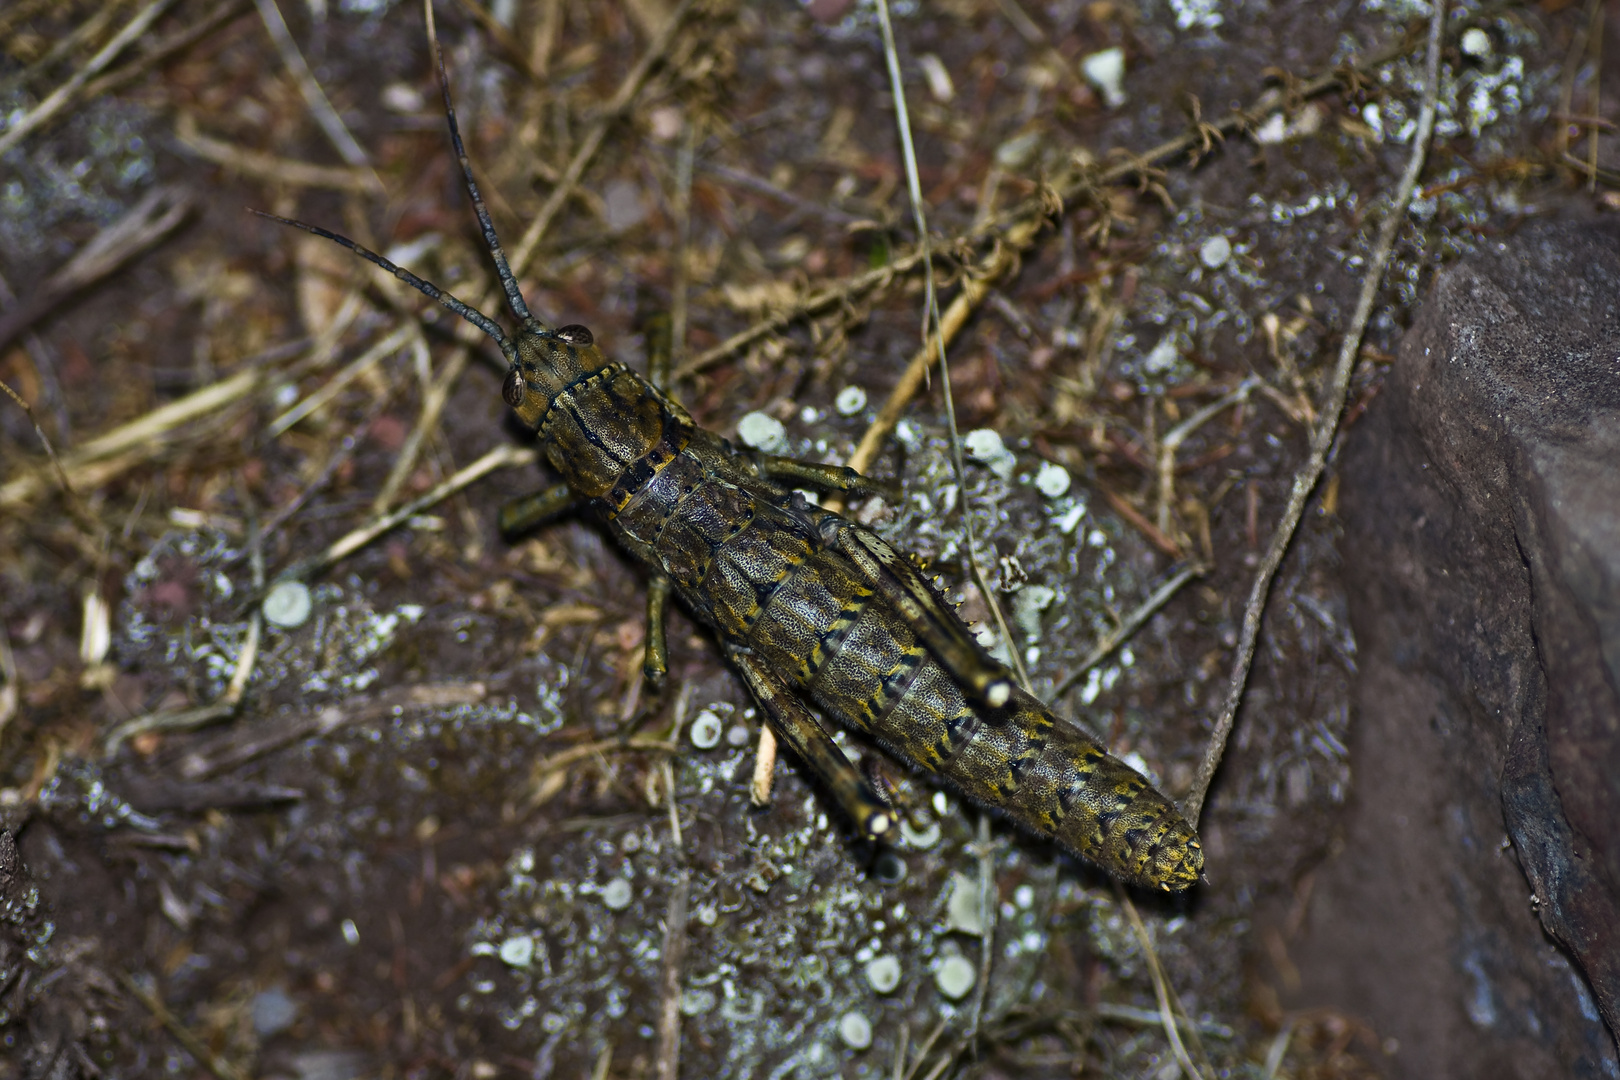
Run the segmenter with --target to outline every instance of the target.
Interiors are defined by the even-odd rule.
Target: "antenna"
[[[515,362],[516,350],[499,325],[487,315],[440,288],[346,237],[313,225],[248,208],[250,213],[333,241],[387,271],[397,278],[431,298],[478,328],[495,341],[509,361]]]
[[[528,308],[508,262],[474,178],[470,163],[461,138],[452,100],[450,86],[436,32],[432,0],[424,0],[427,34],[439,77],[452,144],[463,174],[466,188],[476,213],[487,248],[494,262],[511,311],[527,327],[540,325]]]

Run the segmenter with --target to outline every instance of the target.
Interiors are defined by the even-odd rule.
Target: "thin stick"
[[[176,118],[175,140],[198,158],[220,165],[241,176],[295,188],[311,187],[365,194],[375,192],[376,178],[368,169],[345,166],[323,166],[245,148],[201,133],[192,114],[183,111]]]
[[[654,1075],[659,1080],[678,1080],[681,1042],[680,983],[686,950],[688,911],[691,885],[690,872],[682,869],[672,889],[667,910],[662,955],[660,1007],[658,1030],[658,1048]]]
[[[1043,221],[1044,217],[1018,223],[1011,228],[987,258],[966,277],[959,292],[937,321],[934,332],[925,346],[914,354],[889,397],[859,442],[848,464],[857,471],[865,472],[876,459],[885,441],[924,384],[937,354],[953,340],[998,279],[1017,264],[1019,254],[1031,244]],[[917,253],[915,262],[925,262],[925,254]],[[891,271],[898,274],[902,265],[895,263]]]
[[[374,499],[372,508],[374,513],[381,513],[391,503],[414,469],[422,447],[437,428],[443,412],[472,355],[471,349],[463,346],[453,352],[423,392],[417,420],[397,455],[389,474]]]
[[[1253,375],[1241,381],[1235,389],[1216,401],[1204,406],[1167,433],[1160,442],[1158,460],[1158,529],[1168,530],[1170,508],[1174,491],[1175,455],[1183,442],[1205,424],[1227,408],[1246,401],[1252,388],[1261,381]]]
[[[1016,264],[1018,254],[1027,246],[1047,214],[1049,193],[1039,193],[1002,214],[990,218],[956,239],[954,246],[994,236],[1001,242],[964,283],[964,293],[975,289],[975,282],[983,278],[984,287],[964,303],[962,295],[944,312],[948,342],[997,277]],[[1281,95],[1269,88],[1247,109],[1239,110],[1100,171],[1085,171],[1056,192],[1060,205],[1067,205],[1096,187],[1119,183],[1140,176],[1146,169],[1169,161],[1203,146],[1210,131],[1223,136],[1254,128],[1281,105]],[[894,277],[915,267],[923,258],[922,250],[917,248],[895,255],[888,264],[806,297],[793,307],[774,313],[683,365],[675,374],[680,378],[704,369],[792,323],[876,287],[885,286]],[[1405,41],[1348,70],[1343,65],[1294,86],[1293,97],[1302,102],[1345,86],[1346,81],[1372,71],[1410,52],[1413,45]],[[895,412],[885,425],[874,423],[875,438],[863,438],[862,445],[880,446],[912,396],[921,388],[932,355],[925,349],[912,363],[884,410]],[[902,398],[901,386],[909,389]]]
[[[560,179],[514,249],[511,265],[514,273],[521,275],[527,268],[552,222],[576,187],[611,126],[630,110],[654,68],[662,59],[693,6],[694,0],[681,0],[635,66],[625,78],[580,145]]]
[[[347,365],[323,385],[270,422],[266,430],[271,438],[278,436],[317,411],[335,397],[352,381],[377,362],[404,347],[412,338],[412,327],[407,324],[373,345],[359,357]]]
[[[331,104],[320,85],[308,67],[281,14],[275,0],[254,0],[261,19],[283,62],[308,106],[311,115],[338,153],[351,168],[363,170],[371,177],[373,193],[386,195],[386,189],[372,168],[368,157]]]
[[[139,57],[87,84],[77,99],[80,105],[122,87],[156,66],[171,58],[200,41],[217,29],[244,13],[249,5],[249,0],[223,0],[204,17],[154,45]]]
[[[1439,88],[1439,69],[1446,3],[1434,2],[1429,27],[1426,84],[1411,153],[1395,195],[1381,224],[1363,279],[1362,291],[1341,345],[1327,400],[1312,435],[1309,457],[1295,475],[1286,508],[1259,567],[1248,600],[1226,700],[1201,763],[1185,808],[1188,820],[1196,827],[1216,769],[1219,765],[1242,702],[1270,586],[1304,514],[1306,502],[1321,477],[1344,410],[1350,380],[1370,315],[1399,230],[1421,173],[1434,124]]]
[[[29,134],[52,120],[70,104],[77,93],[89,80],[107,68],[123,50],[136,40],[173,4],[175,0],[153,0],[78,71],[43,101],[0,135],[0,155],[4,155]]]
[[[684,844],[676,797],[676,787],[672,756],[666,756],[658,763],[666,791],[666,798],[671,834],[671,843],[678,857],[684,858]],[[675,702],[668,740],[672,745],[679,745],[679,737],[694,691],[694,684],[689,680],[684,682]],[[632,683],[639,688],[641,682],[638,662],[633,666]]]
[[[1185,584],[1207,572],[1207,568],[1196,564],[1184,567],[1157,589],[1122,621],[1117,628],[1096,645],[1076,670],[1063,680],[1051,695],[1054,701],[1072,689],[1088,672],[1140,629],[1147,619],[1166,604]]]
[[[282,577],[307,578],[326,569],[357,551],[391,530],[489,474],[503,468],[533,466],[539,461],[534,449],[505,445],[492,450],[446,479],[418,498],[352,531],[336,541],[320,554],[289,569]]]
[[[691,200],[696,139],[696,126],[691,116],[687,116],[684,125],[683,139],[676,160],[674,208],[677,220],[677,243],[671,291],[670,320],[670,364],[666,365],[664,389],[668,389],[667,366],[685,364],[688,327],[689,305],[689,263],[691,236]]]
[[[0,318],[0,348],[5,345],[70,295],[106,277],[133,258],[159,242],[182,223],[194,206],[194,199],[190,192],[178,185],[162,185],[149,192],[132,208],[116,221],[101,230],[26,298],[9,307]]]
[[[116,970],[112,973],[126,991],[136,998],[194,1059],[220,1080],[249,1080],[246,1074],[211,1052],[206,1043],[191,1031],[167,1008],[156,994],[145,989],[127,974]]]
[[[8,94],[13,90],[25,87],[37,76],[45,72],[86,45],[101,37],[127,0],[109,0],[100,9],[66,35],[58,38],[49,50],[29,63],[23,70],[16,72],[0,82],[0,91]]]
[[[705,369],[761,339],[790,325],[797,320],[842,304],[854,297],[885,286],[897,276],[910,270],[923,260],[923,252],[914,250],[896,258],[881,267],[867,271],[840,284],[810,294],[791,306],[781,309],[678,367],[674,378],[682,378]]]
[[[251,393],[266,377],[262,369],[247,369],[227,379],[160,407],[85,444],[66,456],[61,467],[71,486],[102,480],[122,469],[98,470],[96,464],[123,452],[140,447],[148,458],[161,447],[163,436],[182,424],[210,413]],[[37,493],[43,482],[38,473],[29,473],[0,486],[0,507],[16,507]]]

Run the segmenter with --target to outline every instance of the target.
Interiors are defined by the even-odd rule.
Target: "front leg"
[[[753,453],[742,456],[761,477],[791,487],[803,487],[825,492],[837,492],[869,497],[875,496],[892,503],[899,501],[900,491],[896,484],[867,477],[851,468],[806,461],[790,457],[761,453]]]

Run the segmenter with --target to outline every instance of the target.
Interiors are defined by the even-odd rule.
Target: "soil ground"
[[[1101,873],[993,818],[986,846],[973,807],[855,738],[846,747],[890,780],[907,822],[896,847],[863,844],[796,763],[780,762],[771,807],[748,799],[759,718],[707,632],[674,611],[666,689],[641,684],[645,577],[584,516],[504,539],[496,508],[545,484],[543,468],[503,468],[312,576],[308,618],[263,628],[241,700],[191,731],[175,724],[227,695],[252,629],[255,588],[495,449],[528,445],[499,396],[504,361],[431,303],[328,243],[244,214],[247,205],[342,230],[471,301],[492,283],[448,144],[419,8],[385,3],[281,5],[310,80],[304,85],[253,3],[178,1],[60,113],[0,156],[0,269],[14,297],[63,296],[0,353],[0,377],[31,405],[73,488],[65,494],[24,411],[0,407],[0,805],[42,899],[9,921],[0,1076],[652,1076],[672,1065],[661,1026],[678,1017],[683,1076],[1175,1076],[1150,969],[1162,964],[1197,1060],[1224,1075],[1357,1076],[1393,1069],[1399,1050],[1354,1017],[1281,1008],[1299,976],[1287,953],[1355,773],[1346,751],[1355,652],[1336,552],[1336,479],[1323,482],[1277,580],[1237,728],[1202,821],[1209,881],[1177,899],[1118,892]],[[1220,708],[1254,567],[1283,506],[1359,283],[1373,228],[1405,160],[1421,87],[1421,4],[957,1],[897,7],[894,22],[944,302],[992,260],[1012,214],[1053,190],[1269,99],[1264,121],[1068,199],[993,282],[949,349],[960,430],[997,432],[1011,457],[980,451],[955,475],[937,376],[910,404],[872,469],[906,494],[851,511],[930,563],[972,622],[992,616],[968,569],[964,511],[1037,693],[1182,799]],[[438,11],[466,148],[510,253],[599,124],[605,135],[521,274],[540,318],[587,325],[611,355],[641,368],[658,315],[674,311],[676,395],[706,427],[821,461],[847,462],[919,345],[923,287],[876,10],[865,3],[696,4],[622,112],[608,104],[672,15],[666,0],[543,1]],[[1587,198],[1588,129],[1559,118],[1594,113],[1593,4],[1454,5],[1436,143],[1362,349],[1342,438],[1381,389],[1381,371],[1435,268],[1566,198]],[[15,4],[1,13],[0,98],[13,126],[86,64],[144,4]],[[53,291],[52,273],[162,184],[190,206],[183,223],[83,288]],[[1168,581],[1171,599],[1088,670],[1084,659]],[[729,352],[715,347],[782,311],[800,312]],[[991,926],[970,902],[984,874],[993,893]],[[978,986],[947,993],[964,960]]]

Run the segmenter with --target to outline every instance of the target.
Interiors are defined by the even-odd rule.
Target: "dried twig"
[[[201,133],[192,114],[183,111],[176,117],[175,140],[198,158],[220,165],[240,175],[262,181],[295,188],[311,187],[363,194],[375,193],[378,181],[370,169],[347,166],[322,166],[245,148]]]
[[[126,85],[158,65],[172,58],[247,11],[251,0],[222,0],[203,18],[190,23],[182,29],[150,46],[146,52],[130,62],[105,74],[85,85],[77,100],[80,105]]]
[[[219,1080],[248,1080],[247,1074],[213,1053],[202,1039],[181,1023],[154,992],[148,990],[127,974],[115,970],[113,974],[121,986],[145,1007],[162,1026],[167,1029],[184,1050]]]
[[[699,372],[805,317],[839,306],[862,294],[885,286],[897,276],[917,266],[923,259],[922,251],[913,251],[896,257],[882,267],[867,271],[843,282],[809,294],[797,303],[777,311],[678,367],[674,377],[680,378]]]
[[[386,195],[386,189],[372,168],[368,157],[331,104],[305,61],[280,12],[275,0],[254,0],[260,16],[288,71],[304,99],[311,115],[338,153],[351,168],[364,171],[370,177],[372,193]]]
[[[1137,910],[1122,886],[1116,880],[1115,889],[1117,899],[1127,915],[1147,962],[1154,987],[1163,1029],[1171,1046],[1173,1054],[1186,1080],[1206,1080],[1191,1060],[1181,1036],[1180,1025],[1171,1006],[1167,980],[1152,942]]]
[[[495,448],[440,483],[418,498],[352,531],[333,543],[323,552],[288,569],[280,577],[304,579],[319,573],[364,547],[376,539],[492,472],[503,468],[533,466],[539,461],[535,449],[509,446]]]
[[[1433,130],[1439,86],[1440,55],[1446,3],[1431,4],[1426,80],[1417,130],[1412,141],[1412,151],[1392,201],[1382,221],[1365,270],[1362,289],[1341,345],[1328,395],[1311,438],[1310,454],[1294,477],[1287,505],[1259,566],[1249,596],[1225,702],[1199,768],[1185,808],[1189,820],[1196,826],[1211,782],[1224,753],[1246,685],[1271,584],[1303,516],[1306,503],[1324,471],[1346,402],[1350,377],[1395,240],[1425,162],[1426,149]]]
[[[413,338],[413,326],[403,326],[370,347],[359,357],[352,361],[320,387],[271,421],[267,428],[268,435],[273,438],[283,433],[327,404],[351,382],[377,362],[404,347]]]
[[[67,455],[62,462],[63,475],[71,488],[90,489],[143,460],[149,460],[163,449],[167,435],[182,425],[212,413],[251,394],[269,377],[263,368],[252,367],[152,411],[85,444]],[[44,477],[37,472],[29,472],[0,486],[0,508],[18,507],[37,494],[45,484]]]
[[[1262,381],[1253,376],[1243,379],[1236,388],[1216,401],[1201,408],[1168,432],[1160,441],[1158,459],[1158,529],[1168,530],[1170,507],[1174,497],[1175,454],[1183,442],[1205,424],[1227,408],[1246,401],[1252,388]]]
[[[1099,642],[1075,670],[1058,685],[1052,695],[1054,702],[1074,687],[1088,672],[1129,638],[1157,611],[1187,583],[1208,571],[1206,567],[1194,564],[1182,568],[1157,589],[1123,620],[1116,629]]]
[[[106,277],[133,258],[159,242],[183,222],[194,205],[193,195],[179,185],[164,185],[152,189],[126,214],[100,231],[31,294],[8,309],[0,319],[0,349],[70,295]]]

